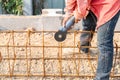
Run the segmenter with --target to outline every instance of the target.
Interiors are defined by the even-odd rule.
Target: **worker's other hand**
[[[74,15],[72,14],[65,16],[62,21],[62,26],[65,26],[66,22]]]
[[[66,27],[65,26],[66,22],[73,16],[75,15],[68,15],[70,16],[65,16],[62,22],[62,26]],[[82,19],[77,18],[75,18],[75,23],[77,23]]]
[[[77,23],[82,19],[77,18],[75,18],[75,23]]]

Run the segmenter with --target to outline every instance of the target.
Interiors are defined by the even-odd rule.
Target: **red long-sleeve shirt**
[[[75,17],[79,18],[82,19],[80,18],[85,18],[87,16],[88,12],[88,10],[90,10],[96,15],[97,19],[97,28],[101,26],[101,25],[105,23],[113,17],[120,9],[120,0],[67,0],[67,2],[66,6],[65,11],[69,13],[73,13]]]

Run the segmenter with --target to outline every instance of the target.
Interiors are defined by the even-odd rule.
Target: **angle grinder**
[[[61,42],[65,40],[66,39],[67,31],[72,28],[71,27],[75,22],[75,17],[73,16],[66,22],[65,26],[63,26],[55,33],[54,37],[56,41]]]

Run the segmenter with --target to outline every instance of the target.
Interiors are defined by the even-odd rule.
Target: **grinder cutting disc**
[[[66,32],[59,31],[55,33],[54,37],[56,41],[61,42],[65,40],[66,38],[66,36],[67,32]]]

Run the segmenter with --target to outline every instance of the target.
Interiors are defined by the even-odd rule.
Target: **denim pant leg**
[[[99,53],[98,64],[97,69],[96,76],[94,80],[109,80],[109,78],[112,66],[113,60],[113,43],[114,29],[118,20],[120,13],[119,11],[113,18],[99,28],[98,29],[97,33],[98,39],[98,47],[100,54]]]
[[[93,36],[93,32],[95,31],[97,19],[95,15],[90,11],[86,18],[87,19],[83,19],[82,22],[83,29],[81,30],[86,31],[93,31],[91,32],[82,32],[80,36],[80,42],[81,50],[85,52],[86,54],[89,50],[89,48],[84,48],[84,46],[90,46],[90,42]],[[82,48],[82,46],[83,46],[83,47]]]

